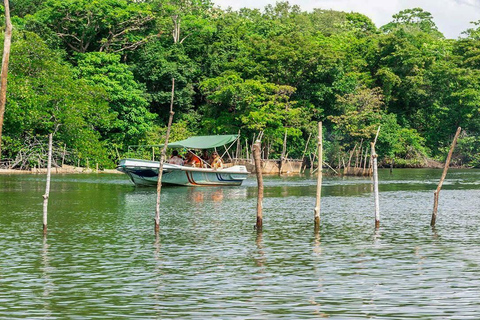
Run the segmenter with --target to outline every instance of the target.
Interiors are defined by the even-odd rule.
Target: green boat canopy
[[[168,146],[170,148],[180,148],[201,149],[206,149],[218,147],[226,145],[235,141],[238,137],[238,135],[212,135],[210,136],[197,136],[188,138],[184,140],[169,143]]]

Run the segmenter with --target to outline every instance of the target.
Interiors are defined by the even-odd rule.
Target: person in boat
[[[202,163],[201,159],[197,156],[193,150],[189,150],[187,154],[186,159],[185,165],[187,166],[198,167],[202,167]]]
[[[207,150],[205,148],[202,152],[201,158],[203,161],[208,163],[210,159],[210,156]]]
[[[178,152],[177,150],[173,150],[172,155],[168,162],[171,164],[180,165],[184,166],[184,162],[183,158],[180,157]]]
[[[212,159],[211,166],[214,169],[219,169],[223,168],[223,162],[221,158],[216,151],[212,155],[213,161]]]
[[[200,157],[202,161],[202,165],[205,169],[206,168],[210,167],[210,164],[212,160],[212,157],[211,157],[206,149],[203,149],[202,154]]]

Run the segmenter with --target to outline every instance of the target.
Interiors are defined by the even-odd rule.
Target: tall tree
[[[12,25],[10,17],[9,0],[4,0],[5,18],[5,24],[4,43],[2,63],[0,78],[0,158],[1,160],[2,148],[2,137],[4,117],[6,103],[7,85],[8,68],[9,62],[10,52],[12,33]]]
[[[148,3],[132,2],[125,0],[93,1],[88,0],[48,0],[42,9],[29,18],[29,28],[34,31],[42,31],[46,29],[60,39],[69,52],[85,53],[95,51],[116,53],[134,50],[146,42],[151,37],[156,35],[154,25],[154,17]]]

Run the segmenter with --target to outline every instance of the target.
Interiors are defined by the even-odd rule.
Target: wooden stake
[[[64,147],[62,157],[62,166],[63,168],[64,164],[66,153],[66,144],[64,144]]]
[[[236,151],[236,157],[235,155],[236,160],[238,160],[241,154],[241,142],[240,135],[240,131],[239,129],[238,135]]]
[[[1,154],[2,134],[6,101],[7,85],[7,81],[9,60],[12,34],[12,25],[10,17],[9,0],[4,0],[5,29],[4,38],[4,43],[2,63],[1,69],[0,80],[0,160],[1,158]]]
[[[52,149],[53,133],[49,134],[49,145],[48,154],[47,171],[46,190],[44,195],[43,196],[43,232],[45,236],[47,232],[47,223],[48,207],[48,203],[50,188],[51,173],[52,153]]]
[[[434,227],[436,223],[436,219],[438,207],[439,195],[442,186],[447,173],[453,152],[459,135],[461,131],[461,127],[458,127],[450,148],[446,161],[442,175],[439,183],[434,193],[434,204],[431,221],[431,227]]]
[[[258,189],[257,200],[257,207],[256,230],[261,232],[263,225],[263,215],[262,211],[263,207],[262,203],[263,201],[263,191],[264,187],[263,185],[262,168],[260,156],[261,148],[261,142],[257,141],[253,146],[253,155],[255,163],[255,167],[257,180]]]
[[[284,139],[283,144],[281,157],[280,162],[279,170],[279,174],[283,173],[282,172],[283,163],[285,158],[286,152],[287,134],[287,129],[285,129]]]
[[[323,137],[322,130],[322,122],[318,122],[318,155],[319,161],[317,177],[317,186],[316,199],[316,203],[314,211],[314,226],[315,232],[319,232],[320,222],[320,209],[321,197],[322,175],[323,157],[322,153],[323,149],[322,142]]]
[[[163,168],[166,156],[166,150],[168,145],[168,141],[169,137],[174,114],[173,109],[174,98],[175,86],[175,80],[176,79],[172,78],[172,87],[171,96],[170,111],[166,135],[165,139],[165,143],[161,153],[158,176],[157,187],[156,209],[155,216],[155,234],[159,233],[160,209],[161,191]]]
[[[366,147],[364,160],[363,169],[363,175],[364,175],[368,174],[366,172],[366,166],[368,155],[368,147]]]
[[[375,144],[373,141],[371,144],[371,155],[373,166],[373,178],[374,192],[375,214],[375,228],[379,228],[380,224],[380,219],[379,202],[378,181],[377,159],[377,155],[375,151]]]

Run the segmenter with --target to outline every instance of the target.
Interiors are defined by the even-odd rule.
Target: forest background
[[[366,15],[318,9],[306,12],[284,1],[258,9],[222,10],[207,0],[10,0],[13,30],[1,157],[3,165],[26,168],[39,165],[46,156],[45,148],[48,133],[54,132],[56,152],[65,154],[67,163],[86,166],[89,161],[111,169],[120,157],[134,156],[132,145],[162,145],[166,131],[173,77],[175,81],[174,119],[171,140],[179,140],[192,135],[241,133],[242,143],[263,131],[263,140],[269,149],[270,158],[280,157],[286,131],[288,156],[295,159],[303,156],[309,135],[315,137],[318,120],[324,122],[325,159],[333,167],[355,147],[372,140],[380,124],[382,129],[377,141],[377,152],[383,164],[394,161],[396,166],[426,166],[429,159],[443,160],[458,125],[464,129],[454,156],[454,165],[480,167],[480,21],[475,22],[457,39],[447,39],[438,31],[431,14],[419,8],[401,11],[386,25],[377,28]],[[315,153],[316,144],[312,140],[306,153]]]

